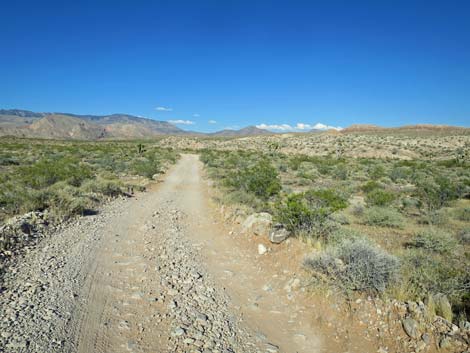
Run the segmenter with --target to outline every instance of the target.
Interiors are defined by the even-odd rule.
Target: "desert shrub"
[[[460,241],[464,244],[470,244],[470,226],[469,228],[465,228],[460,231],[459,234]]]
[[[468,207],[464,208],[456,209],[454,212],[454,217],[459,220],[465,222],[470,222],[470,207]]]
[[[411,168],[403,166],[395,166],[390,170],[389,175],[390,179],[395,182],[399,181],[400,180],[406,180],[410,177],[411,173]]]
[[[358,217],[363,216],[365,209],[365,207],[361,204],[354,204],[351,211],[353,215]]]
[[[69,185],[78,186],[86,179],[91,178],[92,176],[91,170],[77,159],[70,157],[58,159],[42,159],[30,166],[19,167],[18,175],[24,185],[31,188],[38,189],[50,186],[60,181],[66,181]]]
[[[74,215],[82,215],[87,211],[94,207],[92,200],[88,197],[79,189],[61,182],[49,188],[45,193],[47,196],[45,202],[53,217],[60,221]]]
[[[340,164],[336,166],[332,172],[332,176],[337,179],[343,180],[347,180],[347,179],[349,175],[349,171],[348,167],[344,164]]]
[[[429,229],[424,231],[420,232],[414,236],[409,245],[416,248],[421,248],[425,250],[432,251],[443,254],[444,253],[450,253],[456,248],[457,244],[456,240],[450,234],[440,231],[433,229]]]
[[[154,156],[151,156],[147,157],[142,157],[136,160],[133,165],[133,170],[135,174],[151,179],[154,175],[160,173],[161,171],[161,166],[158,160],[153,157]]]
[[[369,171],[369,175],[372,180],[377,180],[385,176],[386,175],[386,171],[384,166],[380,164],[378,164],[373,166],[372,166]]]
[[[276,218],[279,222],[284,224],[288,229],[297,234],[301,233],[311,236],[325,236],[331,232],[336,226],[329,217],[334,212],[347,207],[347,202],[345,198],[335,191],[327,188],[322,190],[312,190],[302,193],[294,194],[290,195],[276,207]]]
[[[462,299],[470,290],[470,274],[468,264],[463,266],[462,259],[452,256],[443,256],[421,249],[411,249],[406,252],[402,258],[403,267],[402,270],[402,285],[405,289],[410,299],[417,300],[421,300],[426,297],[429,293],[433,294],[442,293],[448,296],[452,303],[457,305],[461,303]]]
[[[429,212],[437,210],[446,205],[448,201],[456,199],[458,196],[458,191],[456,186],[449,178],[442,176],[423,176],[419,174],[415,177],[416,193],[420,201],[427,211]]]
[[[267,159],[262,159],[241,170],[232,170],[225,181],[226,185],[234,189],[243,190],[265,200],[269,199],[270,197],[278,194],[281,189],[281,185],[277,170],[272,165]]]
[[[367,241],[367,237],[366,237],[362,234],[354,230],[343,227],[339,227],[333,231],[328,235],[327,240],[328,244],[331,245],[337,245],[349,240],[357,240],[362,239],[366,241]]]
[[[374,190],[382,187],[377,181],[373,180],[369,180],[369,181],[362,185],[361,188],[364,192],[369,193]]]
[[[341,225],[348,225],[352,222],[351,221],[347,214],[343,213],[332,213],[330,216],[331,219]]]
[[[4,158],[3,165],[0,171],[0,221],[17,214],[37,210],[43,210],[57,206],[64,207],[64,215],[69,211],[73,214],[80,214],[82,209],[86,213],[90,196],[85,193],[92,193],[109,196],[115,196],[120,193],[117,176],[142,174],[147,175],[161,170],[154,165],[161,167],[176,160],[177,155],[173,150],[160,148],[153,146],[146,146],[139,151],[137,142],[91,142],[14,140],[1,140],[0,159]],[[99,201],[100,197],[94,195],[95,201]],[[147,162],[154,161],[153,165]],[[71,190],[68,186],[75,188]]]
[[[367,193],[366,197],[366,201],[368,205],[373,206],[386,206],[390,204],[394,201],[396,197],[394,193],[383,190],[377,189],[375,189]]]
[[[333,285],[337,286],[346,291],[358,291],[372,293],[383,292],[390,283],[394,282],[397,276],[399,268],[399,262],[397,258],[389,254],[366,241],[353,239],[345,241],[336,246],[328,248],[327,250],[306,260],[305,265],[310,269],[324,277]]]
[[[368,225],[385,227],[398,228],[402,228],[404,221],[403,217],[397,210],[390,208],[373,206],[373,207],[365,209],[363,216],[364,223]]]
[[[98,178],[94,180],[90,180],[86,182],[82,185],[81,189],[87,192],[91,192],[101,194],[106,196],[115,197],[124,194],[123,189],[123,184],[119,180],[111,179]]]

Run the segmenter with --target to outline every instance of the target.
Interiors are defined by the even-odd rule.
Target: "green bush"
[[[386,171],[383,165],[379,164],[375,164],[377,165],[372,166],[369,171],[369,175],[372,180],[377,180],[385,176],[386,175]]]
[[[415,176],[416,194],[421,202],[423,207],[425,207],[426,211],[431,212],[439,209],[448,203],[448,202],[457,198],[458,194],[457,186],[448,178],[440,175],[434,176],[424,176],[419,174]]]
[[[399,262],[397,258],[376,247],[367,241],[360,239],[354,239],[345,241],[336,246],[328,248],[327,250],[306,260],[305,265],[310,269],[324,277],[326,277],[328,282],[346,291],[358,291],[372,293],[383,292],[389,284],[394,282],[397,277],[399,266]]]
[[[236,189],[243,190],[264,200],[268,200],[272,196],[277,195],[281,189],[281,184],[277,171],[267,159],[263,159],[251,165],[240,170],[234,170],[230,172],[225,182],[227,186]]]
[[[429,229],[416,234],[409,245],[416,248],[421,248],[425,250],[432,251],[443,254],[452,252],[456,248],[457,244],[456,240],[449,234],[444,232],[433,229]]]
[[[0,163],[3,157],[3,165],[0,171],[0,222],[14,215],[36,210],[55,209],[59,217],[66,217],[70,214],[88,213],[88,207],[101,200],[102,195],[113,197],[122,193],[121,186],[118,177],[139,174],[148,176],[161,171],[162,166],[175,161],[177,155],[173,150],[149,146],[138,148],[137,142],[96,142],[15,140],[1,139]]]
[[[461,230],[459,234],[460,241],[464,244],[469,244],[470,246],[470,227],[469,227]]]
[[[462,260],[457,257],[449,256],[444,256],[421,249],[410,249],[404,255],[402,259],[403,266],[402,271],[402,284],[411,300],[421,300],[426,297],[429,293],[433,294],[442,293],[448,296],[452,304],[460,305],[462,299],[470,290],[470,268]]]
[[[327,240],[329,245],[338,245],[346,241],[357,240],[367,240],[367,238],[362,234],[354,230],[343,227],[340,227],[336,229],[328,236]]]
[[[347,203],[346,199],[336,192],[328,188],[323,190],[312,190],[302,193],[289,195],[284,201],[277,205],[276,212],[276,217],[277,221],[285,225],[291,231],[297,234],[301,233],[311,236],[327,236],[335,227],[335,223],[328,217],[334,212],[347,207]]]
[[[396,198],[395,194],[393,193],[378,189],[375,189],[366,194],[366,201],[369,206],[387,206],[393,202]]]
[[[376,189],[380,189],[382,187],[378,182],[374,180],[371,180],[363,184],[361,188],[364,192],[369,193],[374,190]]]
[[[80,189],[73,186],[67,185],[63,182],[55,184],[44,192],[46,196],[45,202],[53,217],[60,221],[74,215],[82,215],[87,211],[93,208],[94,205],[92,200],[83,193]]]
[[[58,159],[42,159],[30,166],[19,167],[18,177],[25,186],[37,189],[48,187],[60,181],[64,181],[73,186],[79,186],[84,180],[92,177],[91,170],[77,159],[70,157]]]
[[[370,208],[365,209],[363,216],[364,222],[365,224],[373,226],[387,227],[396,228],[402,228],[404,223],[403,216],[399,212],[394,209],[390,208],[380,207],[375,206]]]
[[[151,180],[153,176],[161,172],[161,166],[159,162],[159,161],[152,157],[141,157],[134,162],[133,166],[133,170],[135,174],[145,177]]]
[[[403,166],[394,166],[396,167],[392,168],[389,174],[390,179],[394,182],[396,182],[400,180],[406,180],[410,177],[411,173],[411,168]]]
[[[87,181],[82,185],[82,189],[87,192],[91,192],[101,194],[106,196],[115,197],[124,194],[123,188],[123,184],[118,180],[112,180],[100,178],[95,179]]]
[[[470,222],[470,207],[468,207],[464,208],[456,209],[454,212],[454,217],[459,220],[465,222]]]

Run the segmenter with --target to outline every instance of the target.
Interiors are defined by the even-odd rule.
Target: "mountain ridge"
[[[231,138],[277,134],[274,132],[251,125],[237,130],[225,129],[210,133],[206,133],[184,130],[166,121],[161,121],[129,114],[117,113],[106,115],[79,114],[54,112],[36,112],[20,109],[0,109],[0,136],[11,136],[32,138],[59,139],[94,140],[103,139],[127,139],[150,138],[167,135],[190,136],[202,136]],[[453,130],[467,129],[469,128],[446,125],[420,124],[395,127],[386,127],[370,124],[354,124],[340,131],[314,129],[307,132],[296,132],[302,134],[308,134],[327,133],[331,134],[368,133],[424,133],[442,132]]]

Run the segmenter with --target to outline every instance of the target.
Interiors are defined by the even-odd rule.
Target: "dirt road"
[[[98,215],[85,217],[46,239],[8,271],[5,280],[6,288],[0,299],[2,313],[0,345],[2,352],[229,352],[326,352],[357,351],[352,347],[344,347],[338,342],[333,351],[329,337],[322,338],[312,323],[312,311],[283,286],[289,276],[257,253],[254,248],[250,251],[235,237],[228,235],[228,230],[216,215],[207,195],[207,184],[202,178],[202,164],[195,155],[183,155],[161,184],[152,187],[148,192],[131,199],[116,201],[105,207]]]

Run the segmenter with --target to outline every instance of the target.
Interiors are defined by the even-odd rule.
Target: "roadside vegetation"
[[[317,249],[304,263],[311,272],[313,282],[326,285],[348,295],[364,295],[379,296],[401,300],[427,301],[433,296],[446,296],[452,305],[454,320],[470,317],[470,161],[457,155],[450,158],[446,150],[441,158],[404,160],[384,158],[345,158],[340,148],[331,148],[331,153],[325,156],[287,155],[272,146],[264,153],[241,150],[224,151],[211,149],[201,151],[201,160],[205,163],[208,176],[224,190],[220,202],[236,206],[241,204],[248,212],[268,212],[294,236],[300,238]]]
[[[164,171],[168,165],[176,161],[177,153],[170,149],[163,149],[150,144],[135,142],[71,142],[49,141],[3,138],[0,143],[0,223],[13,216],[32,211],[43,211],[47,213],[49,222],[58,222],[77,214],[81,215],[94,212],[98,204],[104,200],[129,193],[136,189],[143,188],[147,180]]]

